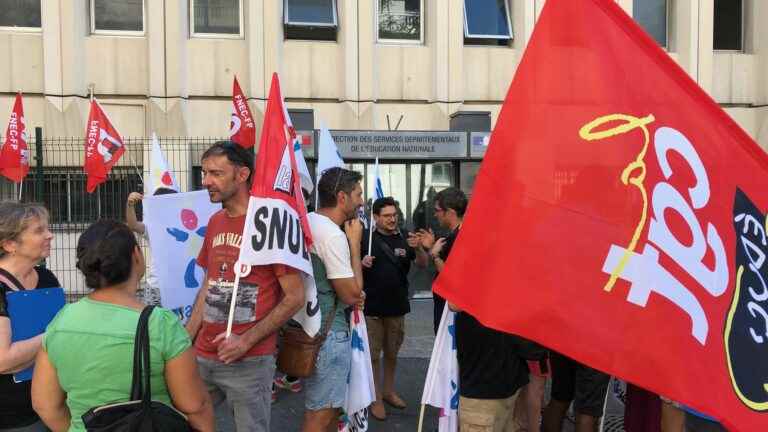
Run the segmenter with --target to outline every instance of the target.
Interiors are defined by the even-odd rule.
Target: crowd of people
[[[328,323],[313,374],[304,380],[275,373],[279,331],[306,302],[301,274],[294,268],[279,264],[255,266],[240,281],[232,334],[227,338],[226,329],[254,162],[252,153],[226,140],[215,144],[202,155],[202,183],[212,201],[223,206],[209,221],[197,262],[206,273],[186,327],[174,314],[159,307],[153,311],[148,324],[151,343],[151,386],[153,399],[169,404],[185,415],[194,430],[209,431],[215,428],[214,411],[231,412],[237,431],[269,431],[271,408],[278,387],[305,393],[302,431],[326,431],[336,426],[344,402],[351,355],[349,316],[353,307],[365,311],[376,393],[369,415],[382,422],[387,419],[389,409],[402,410],[409,404],[397,391],[395,380],[398,356],[405,337],[405,315],[410,312],[408,275],[412,265],[442,270],[450,258],[469,201],[459,188],[447,188],[434,195],[434,217],[448,235],[439,238],[428,228],[404,233],[398,203],[389,196],[372,202],[373,222],[367,232],[357,215],[363,201],[360,172],[335,167],[324,172],[317,185],[318,207],[307,216],[314,241],[310,253],[321,314]],[[135,297],[147,265],[134,233],[146,234],[146,228],[133,209],[143,197],[137,193],[129,195],[126,223],[107,220],[96,221],[78,238],[77,267],[92,292],[82,299],[63,308],[41,336],[13,342],[5,299],[6,292],[61,286],[54,273],[37,264],[50,255],[52,237],[46,209],[38,204],[0,203],[0,431],[85,431],[82,417],[90,408],[127,398],[132,384],[130,374],[136,324],[144,305]],[[610,377],[524,338],[487,328],[471,315],[434,294],[434,327],[436,333],[445,306],[456,312],[455,333],[459,371],[459,418],[461,431],[499,431],[559,432],[571,404],[575,413],[577,432],[595,431],[602,415]],[[718,430],[719,426],[691,413],[686,416],[675,404],[651,395],[649,404],[664,408],[654,424],[635,430],[694,431]],[[33,381],[15,383],[12,374],[35,364]],[[551,378],[551,399],[544,407],[544,392]]]

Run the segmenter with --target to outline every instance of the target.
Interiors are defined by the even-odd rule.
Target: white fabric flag
[[[318,148],[318,159],[316,172],[318,181],[325,170],[335,167],[343,167],[345,164],[329,131],[325,124],[321,122],[321,125]]]
[[[157,281],[161,296],[162,306],[168,309],[182,308],[183,314],[187,315],[187,307],[191,308],[198,290],[202,286],[204,271],[195,261],[203,243],[208,222],[211,216],[221,209],[221,205],[212,203],[206,190],[183,193],[144,197],[143,201],[144,215],[144,222],[151,247],[152,261],[152,272]]]
[[[350,374],[348,378],[343,421],[339,426],[339,430],[345,432],[362,432],[368,430],[368,407],[376,400],[376,396],[371,359],[370,347],[368,339],[366,323],[363,313],[354,308],[350,321],[351,344],[352,349]]]
[[[180,192],[180,189],[174,175],[169,168],[160,146],[159,142],[155,133],[153,131],[152,138],[152,147],[150,163],[150,170],[147,183],[145,181],[145,195],[153,195],[159,188],[164,188]]]
[[[293,147],[295,154],[297,169],[299,173],[302,188],[310,194],[314,191],[314,185],[302,151],[301,141],[301,137],[299,135],[294,141]]]
[[[456,432],[458,428],[459,381],[455,334],[455,313],[445,306],[430,360],[421,403],[440,408],[439,427],[439,432]]]
[[[315,188],[310,174],[302,151],[301,142],[302,137],[297,134],[293,125],[288,111],[283,100],[281,102],[286,125],[293,140],[293,148],[295,152],[297,168],[300,176],[301,184],[302,188],[311,194]]]

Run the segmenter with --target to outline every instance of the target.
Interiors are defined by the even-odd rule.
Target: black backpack
[[[129,401],[109,404],[92,408],[83,415],[82,419],[87,431],[100,432],[143,432],[166,431],[192,431],[190,426],[185,416],[174,408],[161,402],[151,400],[150,375],[150,343],[148,327],[148,322],[154,306],[147,306],[142,311],[138,321],[134,345],[134,353],[133,372],[131,392]]]

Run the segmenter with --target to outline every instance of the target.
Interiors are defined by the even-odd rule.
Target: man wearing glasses
[[[451,234],[435,241],[434,233],[422,229],[419,233],[423,247],[429,249],[429,253],[433,260],[437,272],[441,272],[458,235],[468,203],[466,196],[459,188],[449,187],[437,193],[434,200],[434,215],[441,227],[449,229]],[[433,292],[434,310],[434,332],[437,333],[445,304],[445,300]]]
[[[383,401],[397,409],[406,409],[406,404],[394,390],[394,381],[397,357],[404,338],[404,317],[410,310],[408,295],[408,275],[412,260],[420,267],[425,267],[427,263],[427,254],[420,246],[420,238],[418,234],[409,233],[406,240],[399,228],[398,208],[397,203],[391,196],[377,199],[373,204],[372,209],[375,225],[373,235],[363,234],[363,254],[368,252],[368,239],[371,239],[370,255],[364,256],[362,261],[366,301],[366,319],[377,399],[372,405],[370,411],[373,416],[379,420],[386,420],[386,412]],[[380,357],[383,351],[384,357],[384,375],[382,387]]]
[[[304,306],[304,287],[298,271],[285,265],[267,265],[251,266],[248,273],[241,276],[231,336],[226,337],[226,329],[235,276],[235,263],[239,257],[243,230],[250,196],[249,192],[254,160],[250,152],[230,141],[218,141],[202,155],[202,184],[208,191],[211,201],[222,204],[222,209],[213,215],[208,222],[204,243],[196,261],[206,272],[203,285],[198,294],[187,328],[195,344],[200,374],[207,386],[215,406],[225,402],[233,411],[237,431],[269,431],[271,404],[271,385],[274,374],[277,330]]]

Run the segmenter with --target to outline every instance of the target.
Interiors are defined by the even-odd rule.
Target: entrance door
[[[379,172],[384,196],[391,196],[399,203],[401,231],[404,233],[424,228],[433,230],[438,237],[448,234],[437,223],[434,217],[434,195],[445,188],[456,185],[454,162],[446,161],[432,162],[419,162],[396,163],[387,162],[379,164]],[[411,295],[415,297],[431,296],[431,285],[436,273],[431,260],[427,268],[419,268],[413,265],[409,275]],[[350,163],[348,167],[363,174],[364,178],[364,193],[367,219],[371,218],[371,207],[374,195],[376,173],[375,163],[366,161],[362,163]]]

